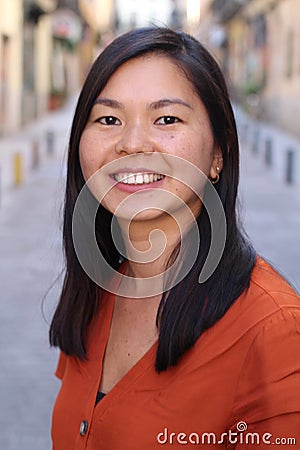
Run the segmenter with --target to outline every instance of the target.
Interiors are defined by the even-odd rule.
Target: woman
[[[286,282],[265,262],[259,258],[243,233],[236,216],[236,202],[239,172],[238,142],[234,118],[225,83],[217,63],[202,45],[190,36],[163,28],[147,28],[132,31],[114,40],[96,60],[85,82],[76,108],[70,139],[64,219],[64,241],[67,267],[63,289],[50,329],[50,343],[62,349],[56,375],[63,381],[54,407],[52,433],[54,449],[150,450],[161,446],[246,449],[261,448],[283,438],[300,439],[300,299]]]

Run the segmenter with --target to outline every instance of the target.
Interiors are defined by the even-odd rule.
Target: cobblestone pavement
[[[64,174],[64,163],[62,158],[63,136],[61,136],[60,152],[45,162],[21,187],[13,189],[6,193],[0,208],[0,279],[1,291],[0,338],[0,355],[2,363],[0,374],[0,448],[4,450],[50,450],[50,428],[52,407],[59,385],[53,374],[58,356],[57,351],[50,349],[47,338],[49,323],[59,291],[60,280],[47,292],[53,282],[59,274],[62,268],[61,235],[59,214],[61,206]],[[300,214],[300,193],[299,186],[290,186],[278,181],[276,174],[262,164],[246,145],[242,145],[242,178],[241,189],[242,215],[245,220],[247,230],[261,254],[271,261],[300,289],[300,248],[299,244]],[[62,116],[68,130],[71,111],[66,111],[65,116],[57,115],[57,126],[62,130]]]

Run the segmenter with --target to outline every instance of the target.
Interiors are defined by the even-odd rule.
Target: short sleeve
[[[55,372],[55,376],[58,378],[62,380],[66,369],[67,361],[67,356],[62,352],[60,352],[60,354],[57,367]]]
[[[300,312],[299,308],[285,308],[275,313],[261,329],[254,340],[246,355],[237,388],[232,417],[231,429],[235,429],[239,422],[246,423],[247,432],[271,433],[273,437],[295,437],[300,446]],[[254,446],[244,444],[233,448],[240,449],[254,449]],[[265,447],[261,445],[259,449]]]

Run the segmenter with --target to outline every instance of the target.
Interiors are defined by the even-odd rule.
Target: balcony
[[[213,0],[211,7],[213,14],[217,17],[218,17],[221,22],[225,22],[231,19],[240,9],[240,8],[244,6],[252,0]]]
[[[24,12],[25,20],[31,23],[37,24],[38,21],[41,16],[45,14],[53,12],[57,7],[57,0],[23,0],[24,8]]]

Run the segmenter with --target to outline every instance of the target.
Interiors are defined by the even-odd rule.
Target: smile
[[[130,185],[140,185],[153,183],[162,180],[166,176],[161,174],[155,173],[121,173],[119,174],[114,174],[113,173],[112,178],[119,183]]]

